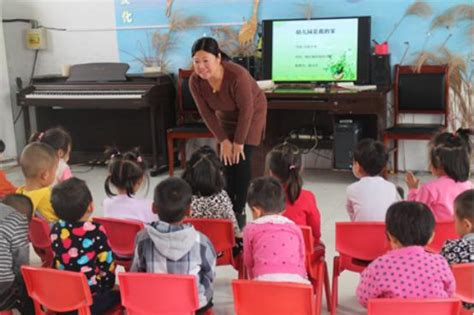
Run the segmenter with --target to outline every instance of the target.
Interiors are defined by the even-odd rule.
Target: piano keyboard
[[[141,99],[143,94],[147,91],[143,90],[118,90],[116,91],[53,91],[35,91],[32,93],[24,95],[26,99]]]

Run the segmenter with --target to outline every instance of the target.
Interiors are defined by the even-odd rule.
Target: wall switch
[[[29,49],[37,50],[46,49],[46,30],[43,28],[35,28],[27,30],[26,35],[26,47]]]

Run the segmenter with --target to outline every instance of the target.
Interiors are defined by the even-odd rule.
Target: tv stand
[[[313,123],[313,113],[318,117],[316,123],[317,127],[332,132],[336,119],[360,119],[363,123],[363,132],[362,137],[371,137],[379,140],[383,138],[383,132],[386,127],[386,113],[388,88],[383,88],[375,91],[351,91],[334,89],[330,92],[319,93],[313,92],[303,93],[279,92],[273,91],[266,94],[268,105],[266,133],[265,138],[261,145],[256,148],[253,155],[253,176],[262,176],[264,171],[265,156],[276,144],[281,143],[291,131]]]

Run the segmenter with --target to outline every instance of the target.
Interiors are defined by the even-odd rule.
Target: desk
[[[348,118],[360,118],[364,121],[365,129],[362,137],[371,137],[379,139],[383,139],[383,132],[386,127],[387,104],[386,103],[388,88],[375,91],[351,92],[319,93],[279,93],[271,92],[266,94],[268,105],[267,122],[265,138],[261,145],[257,147],[253,155],[252,173],[254,177],[263,175],[264,170],[265,156],[273,146],[281,142],[284,137],[292,130],[312,123],[313,118],[313,114],[308,114],[308,110],[319,116],[316,122],[333,126],[335,117]]]

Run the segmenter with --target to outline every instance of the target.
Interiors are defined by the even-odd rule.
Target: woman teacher
[[[190,90],[200,113],[205,123],[219,143],[220,151],[220,157],[225,167],[225,175],[227,183],[227,191],[232,201],[237,220],[241,229],[245,224],[245,209],[247,189],[251,178],[251,159],[254,148],[260,144],[263,138],[266,124],[267,102],[264,93],[258,86],[256,82],[245,68],[231,61],[229,57],[219,49],[218,44],[213,38],[204,37],[197,40],[192,46],[192,57],[194,72],[190,78]]]

